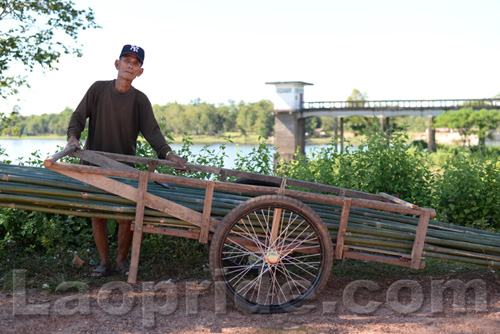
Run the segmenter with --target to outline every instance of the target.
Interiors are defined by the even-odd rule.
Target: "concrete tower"
[[[275,144],[281,159],[289,160],[294,159],[292,158],[298,147],[301,153],[305,154],[305,119],[300,117],[302,105],[304,98],[304,86],[313,84],[299,81],[289,81],[285,82],[266,82],[266,84],[275,85],[276,90],[276,94],[272,101],[274,105],[275,123]]]

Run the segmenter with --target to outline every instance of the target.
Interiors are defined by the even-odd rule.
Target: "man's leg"
[[[111,262],[109,256],[108,234],[107,223],[106,219],[98,218],[92,218],[92,227],[93,235],[97,250],[99,254],[100,258],[100,265],[92,270],[91,276],[95,278],[105,277],[111,273]]]
[[[100,264],[103,265],[111,266],[111,262],[109,256],[108,233],[107,224],[107,220],[102,218],[92,218],[92,227],[93,235],[97,250],[99,254],[100,258]]]
[[[132,241],[133,236],[133,232],[131,229],[131,221],[118,221],[119,225],[118,236],[118,249],[116,261],[118,269],[122,264],[127,263],[127,258],[130,248]]]

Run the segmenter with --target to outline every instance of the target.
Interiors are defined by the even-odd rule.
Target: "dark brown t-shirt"
[[[72,135],[79,139],[86,123],[86,119],[89,118],[88,135],[84,148],[92,150],[130,155],[136,155],[136,141],[140,132],[157,153],[159,158],[164,159],[167,152],[171,150],[165,139],[155,118],[151,104],[146,95],[133,87],[123,94],[115,88],[114,80],[110,81],[97,81],[91,86],[71,117],[67,133],[68,137]]]

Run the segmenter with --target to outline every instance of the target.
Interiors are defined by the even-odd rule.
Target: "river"
[[[14,164],[19,163],[19,161],[27,162],[34,152],[38,151],[42,160],[56,152],[61,150],[66,144],[66,140],[58,139],[0,139],[0,149],[4,150],[3,154],[0,155],[0,161],[10,160]],[[224,168],[234,168],[235,164],[234,163],[237,158],[237,151],[241,155],[247,156],[256,145],[244,145],[226,144],[225,152],[228,156],[224,158]],[[194,144],[190,147],[192,154],[199,154],[206,145],[200,144]],[[215,150],[216,155],[221,144],[214,144],[209,146],[208,149]],[[310,152],[319,146],[315,145],[313,146],[306,146],[306,153]],[[182,146],[179,144],[172,144],[171,146],[173,150],[179,150]]]

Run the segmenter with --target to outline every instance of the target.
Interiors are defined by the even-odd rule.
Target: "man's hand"
[[[166,156],[166,159],[176,163],[182,168],[178,170],[176,171],[185,171],[187,161],[183,158],[174,154],[173,152],[169,151]]]
[[[73,145],[77,147],[79,149],[81,149],[81,147],[78,139],[74,136],[70,136],[67,143],[65,148],[67,148]]]

